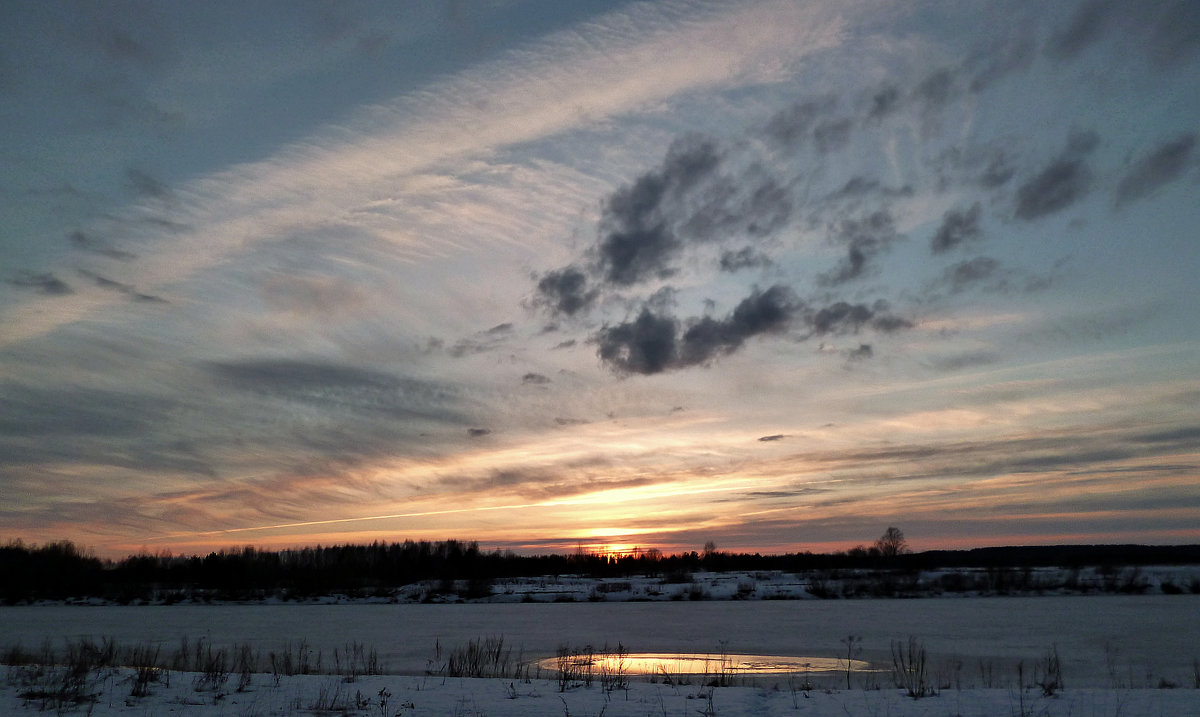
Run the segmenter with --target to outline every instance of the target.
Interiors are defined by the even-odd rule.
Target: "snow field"
[[[795,690],[785,679],[758,686],[709,687],[632,681],[626,690],[606,691],[597,686],[559,691],[555,681],[384,676],[362,677],[350,683],[331,675],[296,675],[275,680],[269,675],[258,674],[239,692],[232,681],[219,687],[203,684],[201,673],[175,673],[149,685],[146,696],[130,696],[136,677],[130,669],[108,669],[91,676],[85,691],[89,699],[78,703],[55,704],[55,700],[23,695],[18,676],[10,673],[0,694],[0,714],[13,715],[48,713],[89,715],[93,717],[174,715],[204,717],[288,717],[306,715],[337,715],[391,717],[659,717],[792,715],[864,717],[956,716],[961,717],[1186,717],[1200,715],[1200,689],[1065,689],[1048,698],[1038,689],[950,689],[917,701],[892,688]]]

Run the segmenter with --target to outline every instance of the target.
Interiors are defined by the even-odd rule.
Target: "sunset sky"
[[[1060,2],[698,1],[288,2],[6,2],[0,16],[0,540],[73,540],[104,555],[414,539],[477,539],[482,547],[538,552],[622,546],[767,552],[846,549],[899,525],[915,549],[1034,543],[1200,542],[1200,2]]]

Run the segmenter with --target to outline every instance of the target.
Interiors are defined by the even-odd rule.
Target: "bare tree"
[[[875,546],[881,556],[885,558],[892,558],[905,553],[909,552],[908,546],[903,533],[900,529],[893,526],[889,526],[883,535],[876,541]]]

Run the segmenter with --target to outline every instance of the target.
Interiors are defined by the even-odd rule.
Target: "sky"
[[[900,526],[914,549],[1053,543],[1190,543],[1200,541],[1200,201],[1200,2],[683,0],[569,3],[546,0],[431,2],[49,2],[0,4],[0,540],[72,540],[103,555],[401,540],[461,539],[526,553],[643,548],[769,552],[844,550]]]

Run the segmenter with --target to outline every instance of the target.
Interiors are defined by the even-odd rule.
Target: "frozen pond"
[[[560,660],[568,660],[575,669],[588,668],[598,673],[640,675],[708,675],[751,676],[784,673],[798,673],[845,672],[847,660],[834,658],[763,655],[696,653],[606,653],[604,654],[546,658],[538,663],[542,669],[552,672],[560,668]],[[851,671],[860,672],[871,670],[872,666],[860,660],[850,660]]]
[[[58,647],[64,639],[81,636],[112,637],[123,643],[155,643],[170,651],[184,638],[203,638],[217,646],[246,642],[264,651],[303,641],[327,655],[353,641],[375,648],[388,671],[420,675],[430,664],[438,644],[445,650],[481,637],[503,636],[515,659],[532,660],[555,656],[559,647],[616,647],[619,642],[630,652],[804,656],[803,660],[844,656],[847,636],[860,637],[857,659],[890,665],[890,644],[914,636],[923,642],[933,663],[952,666],[977,683],[986,669],[1011,673],[1018,659],[1033,663],[1055,646],[1062,660],[1064,676],[1070,685],[1108,687],[1117,679],[1132,686],[1154,685],[1161,677],[1191,687],[1194,658],[1200,658],[1200,595],[1100,596],[1068,596],[895,600],[509,604],[184,605],[131,607],[27,606],[0,608],[0,647],[19,643],[32,650],[48,638]]]

